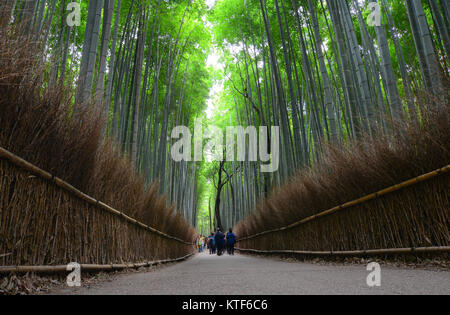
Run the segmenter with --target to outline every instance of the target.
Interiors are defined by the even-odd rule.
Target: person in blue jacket
[[[210,255],[212,255],[216,253],[216,246],[215,235],[213,231],[208,239],[208,242],[210,251]]]
[[[220,229],[217,229],[217,234],[216,232],[215,238],[217,250],[217,255],[220,256],[222,255],[224,250],[225,236],[221,231]]]
[[[233,232],[231,227],[229,230],[229,231],[226,236],[227,242],[227,251],[229,255],[234,255],[234,248],[236,241],[236,236]]]

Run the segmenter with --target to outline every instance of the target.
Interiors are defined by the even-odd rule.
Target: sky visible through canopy
[[[223,90],[223,82],[216,82],[212,87],[210,91],[210,96],[207,102],[208,106],[206,112],[209,119],[213,117],[214,107],[214,100],[215,96]],[[213,48],[209,53],[207,60],[207,65],[217,69],[224,70],[224,65],[220,61],[221,57],[217,50],[218,49]],[[206,3],[210,10],[213,8],[217,0],[206,0]],[[204,23],[212,33],[212,27],[211,23],[204,19]]]

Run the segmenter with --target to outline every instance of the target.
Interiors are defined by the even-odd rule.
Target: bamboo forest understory
[[[81,191],[165,233],[187,240],[206,234],[218,227],[224,230],[234,226],[239,237],[283,227],[320,212],[446,166],[450,163],[449,146],[450,2],[446,0],[65,0],[1,0],[0,5],[0,146],[62,179]],[[252,130],[259,146],[269,147],[270,160],[242,158],[227,158],[229,146],[208,146],[209,140],[219,137],[224,144],[229,126],[242,126],[247,135],[246,148],[251,146]],[[448,195],[443,199],[443,234],[430,236],[432,245],[448,245]],[[173,131],[181,125],[191,134],[183,148],[184,160],[172,158],[181,136]],[[274,172],[263,172],[262,166],[274,161],[273,143],[278,143],[279,158]],[[203,148],[200,160],[193,159],[196,146]],[[268,127],[266,141],[258,132],[260,127]],[[443,178],[443,185],[448,187],[448,176]],[[379,244],[386,247],[403,244]],[[203,133],[198,140],[193,133]],[[430,187],[426,195],[434,196]]]

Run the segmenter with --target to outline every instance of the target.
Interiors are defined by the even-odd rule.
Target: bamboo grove
[[[44,84],[48,86],[59,84],[71,87],[75,90],[73,97],[74,111],[94,103],[96,107],[100,107],[107,122],[104,131],[118,144],[122,151],[136,167],[136,173],[144,174],[147,184],[158,181],[161,193],[167,194],[169,204],[176,204],[178,209],[191,223],[196,224],[196,166],[192,164],[176,164],[169,159],[170,129],[177,125],[189,125],[192,118],[201,113],[208,94],[210,80],[204,58],[209,49],[209,35],[201,19],[205,6],[204,1],[162,1],[136,0],[76,1],[81,8],[79,23],[72,26],[67,23],[71,0],[7,1],[1,2],[2,8],[8,8],[14,21],[25,22],[30,37],[40,42],[42,61],[48,65]]]
[[[180,165],[168,162],[168,134],[171,127],[181,124],[188,125],[190,118],[201,110],[208,86],[208,74],[200,57],[208,48],[208,34],[204,29],[200,20],[201,3],[152,1],[117,1],[115,8],[114,27],[111,23],[115,1],[105,1],[103,9],[103,28],[101,37],[97,36],[102,5],[90,1],[86,29],[86,34],[90,34],[89,27],[93,27],[94,41],[85,38],[82,56],[96,56],[97,37],[102,40],[95,97],[103,98],[106,113],[111,115],[109,131],[122,147],[123,151],[129,153],[131,162],[135,164],[138,170],[144,173],[149,182],[156,180],[160,182],[161,192],[168,194],[169,202],[174,202],[193,225],[196,217],[195,165]],[[87,85],[78,87],[78,96],[84,100],[83,95],[91,96],[92,75],[87,75]],[[111,55],[108,66],[110,70],[105,88],[104,75],[106,64],[106,58],[112,32]],[[91,68],[95,70],[95,61],[85,61],[81,61],[80,78],[84,77],[84,64],[92,64]],[[95,14],[89,20],[89,14],[93,9]],[[191,84],[195,78],[196,85]]]
[[[333,151],[345,152],[354,157],[354,163],[342,156],[333,163],[346,169],[341,176],[356,176],[350,167],[364,161],[357,156],[366,156],[376,141],[384,141],[385,148],[395,147],[394,140],[400,138],[413,145],[422,144],[432,132],[424,128],[434,125],[427,117],[443,117],[437,114],[448,111],[449,52],[449,2],[443,0],[114,0],[5,0],[0,3],[3,24],[11,34],[20,26],[24,49],[31,50],[35,63],[26,63],[30,55],[23,52],[23,60],[31,74],[26,76],[30,89],[49,97],[51,90],[66,107],[55,114],[61,127],[45,122],[40,125],[51,127],[41,133],[60,132],[68,144],[52,147],[51,158],[34,158],[30,148],[23,144],[13,152],[24,158],[40,160],[39,168],[52,172],[60,166],[60,177],[120,209],[157,207],[177,210],[176,223],[184,231],[191,231],[181,223],[181,217],[206,234],[214,227],[229,228],[251,215],[249,232],[263,227],[263,217],[255,214],[271,210],[270,202],[279,202],[273,196],[294,182],[304,185],[303,174],[316,174],[319,181]],[[198,118],[203,119],[204,129],[211,131],[213,125],[223,129],[229,126],[280,126],[280,166],[275,173],[260,173],[260,162],[234,161],[174,162],[170,153],[174,140],[170,132],[177,126],[186,126],[192,131]],[[361,193],[406,179],[448,164],[448,155],[441,154],[441,158],[412,172],[405,172],[372,186],[362,179],[346,188]],[[0,117],[3,127],[2,146],[14,137],[4,131],[18,132],[13,124],[6,124],[8,116]],[[151,215],[140,209],[135,215],[145,221],[168,220],[166,215]],[[20,73],[19,63],[3,62],[2,74]],[[81,152],[95,146],[113,154],[111,158],[96,151],[87,157]],[[428,134],[413,141],[402,134],[411,135],[414,128]],[[433,157],[447,141],[445,137],[434,140],[440,144],[427,153]],[[75,167],[69,173],[70,163],[84,165],[93,173],[79,171]],[[29,127],[19,135],[25,139],[38,129]],[[297,207],[297,213],[280,221],[299,219],[303,208]],[[436,135],[445,134],[445,118],[437,127]],[[349,192],[334,200],[345,202],[344,197],[363,197]],[[118,171],[131,165],[131,175]],[[112,187],[104,194],[102,180]],[[89,182],[89,174],[95,174],[95,181]],[[113,182],[112,178],[123,178],[123,182]],[[9,114],[13,116],[15,108],[11,105]],[[35,125],[31,113],[27,119]]]
[[[43,5],[41,13],[31,14],[29,9],[30,2],[1,2],[0,11],[0,145],[2,153],[0,167],[0,246],[2,265],[14,264],[27,265],[64,263],[72,257],[91,264],[129,263],[183,257],[192,252],[196,232],[181,211],[161,193],[157,182],[152,182],[130,162],[130,155],[111,137],[104,136],[109,127],[105,109],[100,106],[101,102],[96,95],[82,101],[77,76],[82,55],[76,52],[77,46],[76,36],[73,43],[54,47],[53,18],[56,8]],[[59,56],[66,61],[60,63],[56,60]],[[38,20],[42,13],[43,21]]]
[[[222,227],[229,228],[252,213],[251,221],[246,220],[240,231],[244,234],[262,232],[261,228],[270,226],[281,217],[285,216],[288,224],[293,223],[302,210],[290,217],[287,209],[281,209],[283,192],[283,184],[294,181],[298,185],[306,185],[299,176],[292,178],[299,169],[320,177],[322,167],[328,168],[329,147],[346,149],[353,141],[362,141],[361,146],[370,147],[375,139],[384,139],[386,148],[393,144],[389,139],[409,130],[404,124],[419,128],[425,111],[438,107],[443,111],[448,111],[447,105],[437,106],[448,102],[449,49],[449,1],[421,0],[392,1],[322,0],[264,0],[252,1],[231,0],[216,2],[211,17],[215,43],[223,53],[223,68],[221,72],[224,90],[217,98],[217,108],[228,114],[217,117],[215,123],[224,126],[232,123],[245,126],[280,125],[281,140],[280,171],[270,175],[259,173],[259,164],[234,162],[224,168],[231,175],[223,189],[219,217]],[[379,4],[380,24],[373,23],[373,4]],[[449,164],[445,154],[436,167],[442,167]],[[350,162],[342,176],[353,176]],[[285,202],[304,202],[293,195]],[[366,184],[361,181],[362,188],[366,193],[372,192]],[[355,156],[365,151],[352,146]],[[254,209],[263,210],[264,214],[255,215]],[[305,199],[322,197],[312,193]],[[273,196],[266,202],[259,202],[269,195]],[[447,145],[443,139],[435,139],[443,145]],[[208,175],[216,166],[205,170]],[[399,175],[398,181],[408,179]],[[419,96],[426,94],[426,102]],[[413,172],[410,177],[421,175]],[[341,161],[335,161],[337,169]],[[322,190],[324,199],[328,194]],[[234,110],[226,111],[232,106]]]

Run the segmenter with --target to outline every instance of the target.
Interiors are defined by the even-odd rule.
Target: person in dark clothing
[[[217,250],[217,255],[220,256],[223,254],[224,249],[225,235],[218,229],[216,234],[215,237],[216,244]]]
[[[227,251],[229,255],[234,255],[234,248],[236,240],[236,236],[233,232],[231,228],[230,227],[229,231],[226,236],[227,244]]]
[[[211,255],[216,254],[216,246],[215,235],[212,231],[210,238],[209,236],[208,241],[210,252]]]

